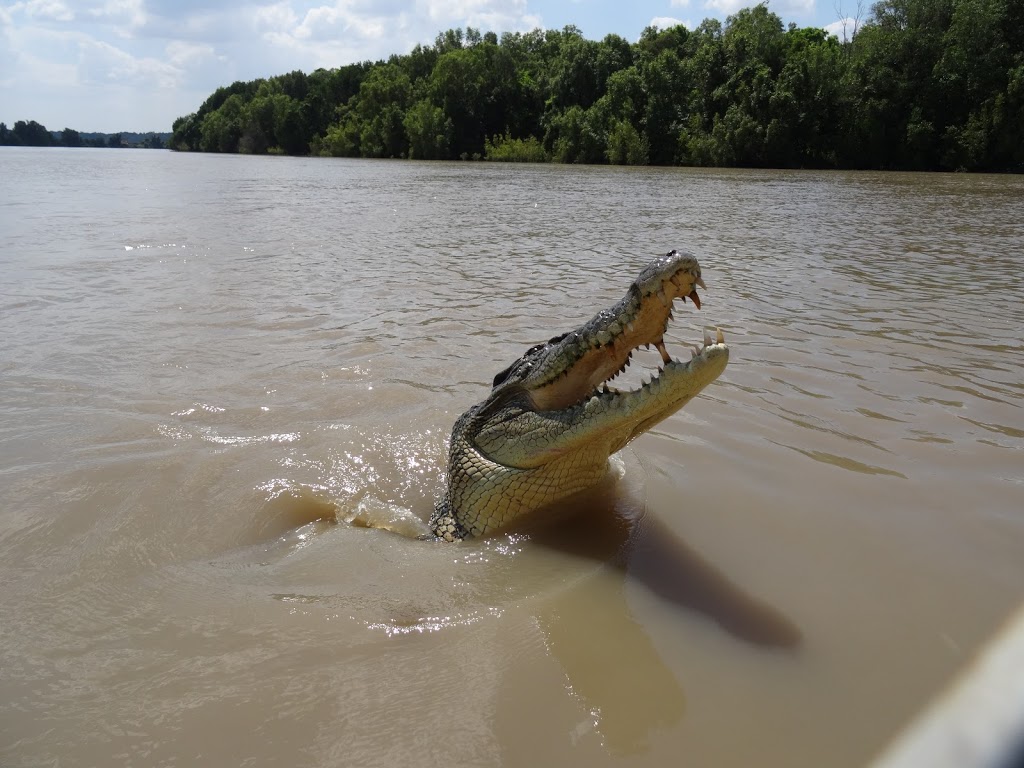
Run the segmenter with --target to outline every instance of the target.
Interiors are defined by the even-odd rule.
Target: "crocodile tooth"
[[[632,333],[634,330],[634,326],[631,320],[626,323],[626,328],[629,333]]]
[[[704,327],[704,336],[703,340],[704,342],[704,346],[708,346],[712,344],[712,341],[710,333],[708,329]]]
[[[720,328],[716,328],[716,342],[719,344],[725,344],[724,334]]]
[[[695,277],[695,283],[700,287],[705,290],[707,290],[707,288],[704,282],[700,276]]]
[[[664,344],[663,340],[656,341],[656,347],[661,356],[663,362],[667,364],[671,359]]]

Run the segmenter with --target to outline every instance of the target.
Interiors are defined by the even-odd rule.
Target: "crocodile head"
[[[685,405],[724,370],[730,353],[719,330],[713,340],[708,332],[687,363],[671,358],[664,342],[675,299],[689,300],[700,309],[697,287],[704,287],[698,262],[692,255],[674,250],[650,263],[630,286],[624,298],[578,328],[533,347],[494,378],[491,396],[462,415],[454,426],[450,443],[446,492],[430,521],[434,535],[449,541],[499,531],[525,515],[600,482],[606,475],[609,457],[632,440]],[[663,365],[650,381],[628,391],[620,391],[609,385],[629,364],[635,349],[652,345],[659,351]]]

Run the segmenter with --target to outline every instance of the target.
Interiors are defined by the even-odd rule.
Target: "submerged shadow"
[[[735,638],[760,647],[794,649],[802,643],[802,634],[796,624],[777,609],[754,597],[699,554],[655,516],[631,512],[606,493],[586,494],[572,501],[569,512],[551,525],[537,526],[530,532],[532,540],[539,544],[573,556],[613,565],[663,599],[682,608],[699,613],[714,622]]]
[[[634,510],[612,490],[606,488],[574,499],[571,504],[560,507],[558,520],[530,527],[531,542],[604,566],[563,591],[556,593],[536,607],[535,618],[545,637],[548,652],[562,667],[570,684],[569,690],[593,719],[593,726],[606,750],[618,756],[645,753],[655,732],[674,728],[684,715],[686,698],[682,687],[642,624],[633,618],[626,595],[627,580],[636,580],[665,601],[708,618],[736,639],[764,648],[795,649],[802,642],[799,628],[779,611],[753,597],[699,555],[655,517]]]

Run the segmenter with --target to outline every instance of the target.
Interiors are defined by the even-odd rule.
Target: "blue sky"
[[[599,39],[611,32],[635,41],[645,26],[682,23],[691,28],[707,17],[724,18],[753,2],[746,0],[206,0],[0,0],[0,121],[35,120],[56,131],[68,127],[83,131],[167,131],[176,117],[193,112],[217,86],[300,69],[306,71],[407,52],[416,42],[431,43],[438,32],[453,27],[473,26],[484,31],[524,31],[576,24],[588,38]],[[771,0],[769,7],[787,23],[827,27],[838,21],[837,0]],[[843,0],[842,8],[852,15],[857,0]]]

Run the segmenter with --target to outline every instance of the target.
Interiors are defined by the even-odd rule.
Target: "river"
[[[0,761],[6,766],[188,765],[855,766],[865,764],[964,666],[1024,597],[1024,177],[996,176],[522,166],[193,155],[154,151],[1,149],[0,168]],[[645,262],[674,247],[695,251],[704,271],[703,309],[678,311],[666,341],[677,357],[709,326],[721,327],[732,350],[729,368],[703,395],[622,452],[622,477],[557,525],[448,546],[410,538],[442,489],[446,440],[456,416],[487,393],[492,377],[533,344],[574,326],[620,298]],[[396,532],[364,525],[392,518]]]

